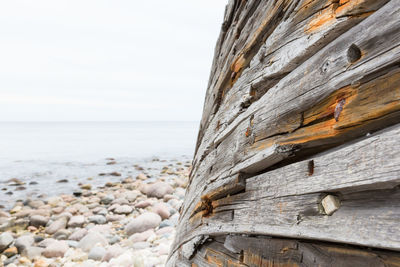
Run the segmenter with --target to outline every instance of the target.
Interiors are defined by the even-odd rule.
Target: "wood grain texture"
[[[398,0],[322,0],[232,1],[227,6],[220,36],[217,42],[189,184],[181,214],[175,241],[168,262],[168,266],[351,266],[399,266],[400,237],[398,223],[400,219],[400,144],[400,28],[400,6]],[[242,249],[232,252],[223,245],[232,233],[237,237],[236,242],[255,246],[255,250]],[[328,195],[337,202],[337,207],[327,215],[321,202]],[[320,242],[332,242],[356,246],[348,250],[338,245],[327,245]],[[288,253],[274,252],[283,242],[287,243]],[[368,251],[366,247],[393,251]],[[283,241],[275,237],[289,238]],[[389,261],[383,255],[390,254]],[[262,245],[269,249],[261,251]]]

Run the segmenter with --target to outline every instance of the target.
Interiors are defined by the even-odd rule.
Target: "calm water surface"
[[[187,162],[192,160],[199,123],[195,122],[36,122],[0,122],[0,185],[3,189],[0,193],[0,204],[10,203],[14,200],[38,195],[46,191],[48,196],[63,193],[69,193],[76,188],[77,181],[87,182],[87,177],[95,177],[90,183],[104,184],[105,179],[122,179],[113,177],[98,177],[98,173],[117,171],[121,173],[123,177],[137,175],[138,171],[132,166],[138,164],[150,169],[156,165],[167,164],[168,161],[178,161]],[[25,182],[26,190],[18,191],[4,183],[11,178],[17,178]],[[115,158],[117,164],[107,165],[107,158]],[[73,182],[66,184],[56,183],[61,179],[68,179]],[[162,160],[158,162],[153,162],[154,157]],[[13,191],[13,195],[5,195],[8,191]],[[28,185],[34,181],[37,185]]]

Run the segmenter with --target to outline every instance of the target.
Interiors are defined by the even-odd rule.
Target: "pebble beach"
[[[183,200],[191,166],[189,160],[152,159],[150,163],[143,165],[125,162],[123,171],[118,172],[119,164],[118,159],[107,158],[104,163],[105,172],[100,172],[95,176],[76,179],[62,179],[52,182],[57,183],[59,190],[55,193],[51,192],[53,186],[42,186],[42,194],[25,194],[26,198],[12,199],[0,208],[0,266],[31,266],[38,267],[79,266],[128,266],[141,267],[164,266],[175,234],[175,227],[179,218],[179,210]],[[13,195],[13,191],[24,190],[34,183],[16,178],[11,178],[3,184],[3,191]],[[110,172],[110,166],[115,168]]]

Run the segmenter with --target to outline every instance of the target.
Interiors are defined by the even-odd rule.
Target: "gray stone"
[[[123,198],[119,198],[115,200],[111,203],[114,204],[125,205],[129,204],[129,201],[127,199]]]
[[[18,266],[14,264],[15,265],[11,264],[16,261],[18,259],[19,255],[14,255],[16,256],[13,256],[4,261],[4,266],[10,266],[14,265],[12,266]]]
[[[114,258],[115,258],[123,254],[125,250],[118,245],[114,245],[107,249],[107,251],[102,260],[107,262]]]
[[[131,207],[127,205],[123,205],[118,207],[114,210],[114,213],[119,214],[129,214],[133,211],[132,207]]]
[[[173,227],[174,225],[170,220],[166,219],[167,220],[163,220],[160,224],[159,228],[169,227]]]
[[[121,220],[125,218],[125,216],[123,215],[107,215],[106,218],[108,222],[120,221]]]
[[[79,244],[79,242],[71,240],[67,240],[69,246],[73,248],[77,248]]]
[[[71,217],[71,218],[68,223],[68,227],[74,228],[81,227],[82,227],[85,222],[85,217],[81,215],[77,215],[79,216],[75,216]]]
[[[132,190],[134,191],[128,191],[124,193],[123,194],[123,198],[129,201],[130,202],[134,202],[137,198],[139,196],[140,192],[136,190]]]
[[[54,239],[59,240],[64,240],[68,239],[69,235],[70,237],[71,232],[65,229],[60,229],[62,230],[57,231],[53,236]]]
[[[118,235],[114,235],[116,236],[110,236],[112,237],[108,238],[108,243],[111,245],[113,245],[119,242],[121,239]]]
[[[135,250],[139,250],[144,249],[150,247],[150,244],[147,242],[137,242],[133,244],[132,247]]]
[[[51,223],[49,227],[46,228],[45,232],[50,235],[53,234],[62,229],[65,229],[67,225],[67,218],[65,217],[61,217],[61,218]]]
[[[5,233],[0,234],[0,253],[4,251],[6,249],[13,243],[14,239],[11,233],[7,232],[3,232]]]
[[[88,258],[96,261],[101,261],[104,257],[106,253],[106,249],[102,247],[94,246],[90,251],[88,255]]]
[[[34,215],[30,217],[30,225],[31,225],[38,228],[41,226],[46,226],[49,220],[49,218],[39,215]]]
[[[22,256],[24,256],[30,259],[41,256],[41,255],[44,250],[44,248],[32,246],[29,246],[31,247],[27,247],[22,253]]]
[[[111,203],[111,202],[115,200],[115,197],[111,194],[108,195],[102,198],[100,202],[103,204],[107,205]]]
[[[107,222],[106,218],[102,215],[96,215],[88,217],[89,222],[91,222],[97,224],[105,224]]]
[[[19,252],[20,253],[21,253],[27,248],[33,245],[34,243],[34,237],[31,235],[24,235],[19,237],[18,237],[15,242],[15,248],[16,246]]]
[[[177,224],[179,220],[179,213],[177,213],[175,214],[168,219],[172,222],[173,225],[177,225]]]
[[[55,241],[51,243],[44,249],[42,255],[48,258],[61,257],[63,257],[65,253],[69,248],[68,243],[65,241]]]
[[[79,241],[88,234],[88,231],[85,229],[79,229],[75,230],[69,237],[69,240],[78,241]]]
[[[47,238],[45,239],[39,243],[38,244],[39,247],[46,248],[47,246],[57,240],[53,239],[54,238]]]
[[[135,203],[135,208],[143,208],[143,209],[149,206],[151,206],[152,203],[148,200],[143,200],[145,201],[141,201],[136,204]]]
[[[135,233],[140,233],[153,228],[157,227],[161,222],[161,217],[157,214],[150,212],[146,212],[131,220],[131,222],[125,227],[125,231],[129,236]]]
[[[96,245],[99,244],[102,246],[106,246],[108,243],[107,239],[102,235],[99,233],[95,232],[91,232],[81,239],[79,243],[78,248],[82,249],[82,250],[87,252]]]
[[[39,200],[32,200],[28,202],[28,206],[34,209],[37,209],[46,204],[43,201]]]
[[[69,219],[73,217],[73,215],[69,212],[64,212],[56,216],[54,216],[54,220],[58,220],[63,218],[66,219],[67,223]]]
[[[146,241],[149,238],[155,234],[154,230],[152,229],[139,233],[136,233],[129,237],[129,241],[131,241],[133,243]]]
[[[167,194],[172,194],[174,191],[172,187],[168,184],[164,182],[156,182],[156,183],[149,185],[146,187],[145,194],[149,197],[153,197],[162,198]]]
[[[167,205],[163,203],[158,203],[154,205],[152,211],[156,213],[163,219],[167,219],[171,216],[170,215],[169,209]]]

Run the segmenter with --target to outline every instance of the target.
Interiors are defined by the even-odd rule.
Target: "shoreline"
[[[175,234],[175,229],[179,216],[179,209],[183,200],[191,166],[189,161],[183,162],[171,160],[162,161],[155,159],[145,167],[138,165],[132,165],[139,174],[134,176],[113,172],[98,173],[98,177],[80,181],[58,180],[60,184],[64,183],[69,185],[76,182],[75,189],[72,194],[61,194],[47,198],[27,199],[15,202],[11,210],[0,209],[0,266],[32,266],[36,267],[77,266],[133,266],[137,267],[164,266]],[[108,158],[105,166],[118,166],[118,160]],[[24,185],[17,178],[8,182],[14,183],[14,189]],[[103,181],[103,186],[93,185],[93,179]]]

